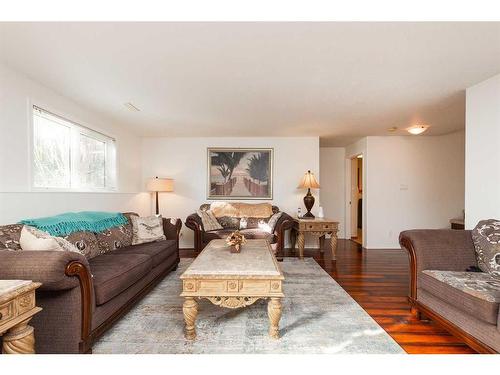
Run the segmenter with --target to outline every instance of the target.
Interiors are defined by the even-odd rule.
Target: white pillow
[[[21,250],[30,251],[65,251],[80,252],[75,246],[65,239],[58,237],[54,237],[36,228],[25,225],[21,230],[20,241]]]
[[[163,220],[161,215],[158,216],[140,217],[134,215],[130,217],[132,222],[133,234],[132,243],[133,245],[157,241],[165,240],[166,238],[164,234],[163,225]]]

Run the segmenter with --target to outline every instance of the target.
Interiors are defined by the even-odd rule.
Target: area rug
[[[271,339],[268,335],[267,301],[259,301],[246,308],[234,310],[221,308],[204,299],[199,301],[199,312],[196,324],[197,338],[193,341],[185,340],[183,332],[184,324],[183,320],[180,276],[192,260],[182,259],[178,269],[169,275],[125,316],[94,344],[92,353],[221,353],[273,353],[305,354],[318,353],[366,354],[405,353],[402,349],[311,257],[302,261],[295,258],[286,258],[279,263],[285,276],[282,318],[280,322],[280,340]]]

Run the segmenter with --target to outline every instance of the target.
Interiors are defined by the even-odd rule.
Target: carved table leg
[[[4,354],[35,354],[35,345],[34,331],[33,327],[29,326],[28,322],[32,319],[30,318],[12,327],[3,337],[3,350],[2,350]]]
[[[332,255],[332,260],[336,260],[337,244],[337,233],[335,230],[331,235],[330,243]]]
[[[195,323],[198,312],[198,304],[193,297],[186,297],[183,306],[183,311],[185,323],[185,335],[186,339],[192,340],[196,338]]]
[[[293,228],[290,232],[290,241],[291,249],[294,253],[295,250],[297,237],[297,231],[294,229]]]
[[[282,310],[281,299],[279,298],[271,297],[268,303],[268,314],[270,322],[269,334],[272,338],[279,339],[279,323],[281,316]]]
[[[300,259],[303,259],[304,253],[305,239],[303,231],[298,233],[297,242],[299,250],[299,255]]]

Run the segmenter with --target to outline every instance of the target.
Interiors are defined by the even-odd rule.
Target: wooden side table
[[[25,280],[0,280],[0,335],[3,335],[3,345],[2,352],[5,354],[35,354],[35,340],[33,327],[27,325],[35,314],[43,309],[35,306],[35,291],[42,283]]]
[[[292,248],[295,249],[295,244],[297,243],[299,250],[300,259],[303,259],[304,248],[305,244],[305,233],[319,238],[320,246],[320,251],[323,252],[323,247],[326,233],[331,235],[330,244],[332,256],[332,260],[336,260],[337,242],[338,222],[330,219],[320,218],[308,219],[296,218],[292,230]]]

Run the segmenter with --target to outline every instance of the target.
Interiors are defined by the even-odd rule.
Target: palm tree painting
[[[208,199],[272,199],[272,165],[273,149],[240,149],[218,148],[208,148]]]

